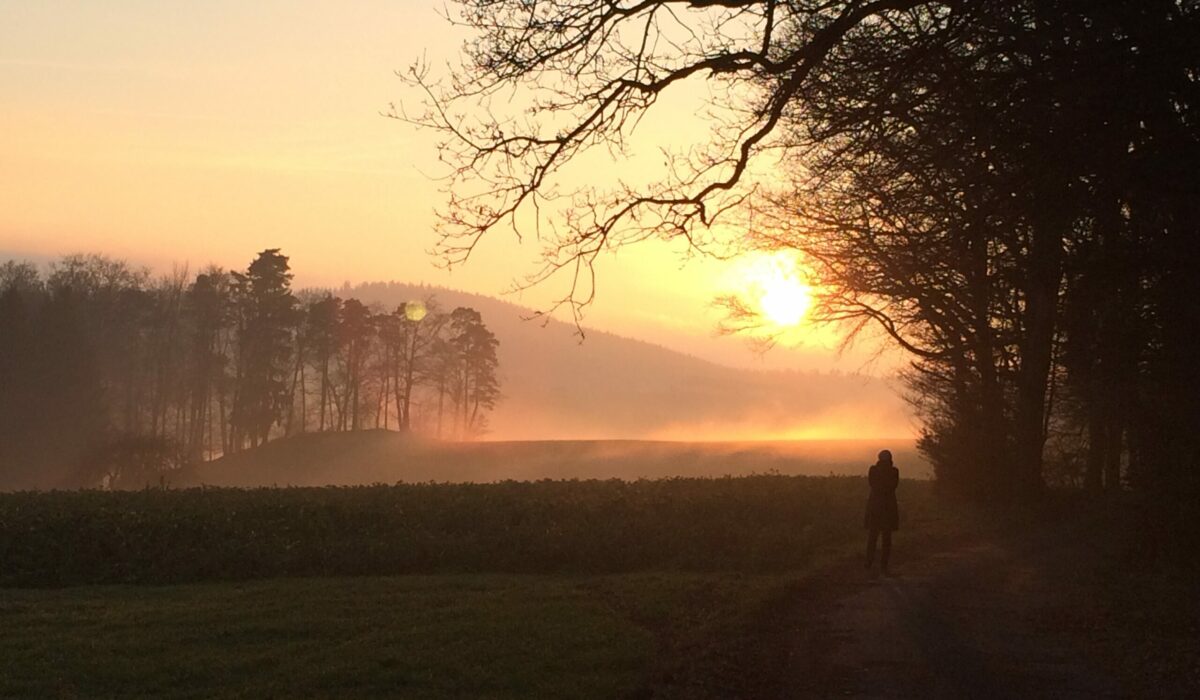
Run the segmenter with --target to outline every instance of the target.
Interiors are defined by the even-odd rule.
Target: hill
[[[788,475],[862,475],[880,448],[892,448],[905,477],[928,478],[929,467],[909,442],[845,441],[743,442],[710,443],[626,440],[447,442],[418,438],[390,431],[375,430],[349,433],[308,434],[275,441],[258,448],[228,456],[191,468],[171,479],[171,486],[313,486],[432,481],[487,482],[504,480],[640,478],[736,476],[772,472]]]
[[[469,306],[478,310],[500,341],[499,353],[504,399],[491,418],[491,438],[516,440],[558,438],[601,439],[742,440],[746,439],[863,438],[913,435],[910,409],[887,380],[858,374],[748,370],[719,365],[660,346],[604,332],[588,331],[582,342],[575,326],[553,319],[528,320],[533,311],[499,299],[442,288],[394,283],[371,283],[337,289],[337,294],[389,309],[405,301],[434,297],[440,307]]]

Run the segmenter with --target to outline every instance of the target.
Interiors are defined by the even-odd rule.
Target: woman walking
[[[898,529],[899,520],[896,494],[899,478],[899,470],[894,466],[891,452],[885,449],[879,453],[877,463],[870,467],[868,475],[870,490],[865,517],[865,526],[868,531],[868,537],[866,557],[866,566],[869,570],[873,564],[877,541],[882,535],[881,567],[884,575],[888,575],[891,549],[892,533]]]

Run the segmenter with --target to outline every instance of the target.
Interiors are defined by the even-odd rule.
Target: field
[[[0,494],[0,586],[55,586],[110,583],[166,583],[271,577],[469,573],[603,574],[661,570],[763,572],[792,570],[859,538],[865,485],[862,478],[764,476],[748,478],[518,482],[240,490],[219,488],[117,492],[90,491]],[[906,520],[928,519],[933,505],[929,482],[905,482]]]
[[[155,587],[101,587],[5,592],[0,653],[0,695],[26,697],[120,695],[155,697],[401,696],[406,697],[621,697],[654,683],[689,661],[682,654],[697,650],[711,653],[708,645],[784,588],[779,576],[644,574],[594,577],[483,575],[294,579]]]
[[[616,697],[651,693],[692,697],[716,694],[743,665],[745,630],[815,565],[842,556],[858,545],[864,484],[861,479],[761,476],[748,478],[409,485],[344,488],[150,490],[124,493],[72,492],[0,494],[0,671],[0,696],[144,696],[165,697],[351,695],[422,697]],[[949,522],[924,481],[902,485],[908,542],[945,532]]]
[[[820,440],[773,442],[686,442],[631,440],[594,440],[445,442],[381,430],[344,433],[311,433],[272,442],[259,448],[231,455],[169,476],[166,481],[171,486],[314,486],[436,481],[443,482],[491,482],[505,480],[647,478],[744,476],[768,473],[811,476],[862,476],[882,448],[892,449],[904,477],[931,479],[931,468],[910,439],[874,440]]]

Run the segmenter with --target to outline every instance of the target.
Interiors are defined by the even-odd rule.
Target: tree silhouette
[[[480,238],[499,228],[534,233],[547,242],[544,265],[528,282],[543,282],[563,270],[569,279],[563,300],[577,318],[594,294],[594,263],[602,251],[656,237],[683,238],[697,246],[728,213],[754,199],[755,187],[746,179],[757,157],[779,146],[779,126],[808,79],[846,38],[864,24],[885,24],[915,8],[936,4],[917,0],[829,1],[725,0],[680,4],[666,0],[598,5],[587,0],[456,0],[456,21],[474,30],[475,37],[464,45],[464,66],[446,83],[431,78],[425,65],[416,65],[403,75],[425,95],[424,109],[414,112],[396,106],[390,115],[434,131],[440,138],[438,152],[451,169],[445,181],[448,204],[441,213],[439,250],[451,265],[466,260]],[[621,182],[602,189],[593,184],[576,185],[562,175],[570,164],[600,149],[623,152],[635,127],[669,89],[693,79],[706,79],[727,101],[713,119],[712,138],[684,153],[664,153],[665,167],[643,187]],[[501,104],[494,98],[503,90],[524,97]]]
[[[221,398],[226,360],[226,355],[222,341],[222,332],[228,322],[231,309],[229,274],[217,269],[211,269],[198,275],[186,294],[185,308],[190,321],[190,347],[191,367],[189,383],[189,406],[191,430],[185,441],[187,454],[192,457],[212,456],[213,450],[214,399],[220,408],[225,404]],[[222,419],[220,430],[224,431]]]
[[[454,376],[454,385],[457,390],[458,420],[462,436],[474,436],[482,431],[480,408],[492,409],[499,396],[499,384],[496,374],[498,363],[496,352],[499,344],[494,335],[486,328],[478,311],[464,307],[458,307],[450,315],[448,345],[457,364]]]
[[[447,317],[438,311],[437,307],[431,300],[406,304],[396,310],[396,314],[400,316],[399,323],[402,330],[400,350],[395,367],[395,373],[398,390],[398,412],[401,430],[413,430],[412,405],[414,393],[419,383],[425,381],[432,355],[445,350],[436,346],[436,341],[447,321]]]
[[[268,249],[259,254],[245,273],[233,273],[234,304],[238,318],[238,360],[232,412],[230,421],[233,437],[231,445],[236,451],[246,444],[253,447],[266,441],[272,425],[281,419],[286,407],[292,321],[295,301],[290,289],[291,276],[287,258],[276,249]]]
[[[37,385],[30,402],[25,408],[34,414],[35,422],[26,438],[32,441],[50,483],[56,486],[70,485],[77,480],[79,465],[87,454],[102,444],[106,425],[103,388],[95,354],[82,318],[83,296],[68,286],[59,286],[51,292],[41,311],[31,366]]]
[[[19,471],[22,466],[28,468],[34,457],[32,440],[38,416],[31,409],[36,399],[36,378],[31,371],[36,355],[30,302],[40,296],[40,291],[20,282],[0,267],[0,309],[0,376],[0,386],[5,387],[0,393],[0,482],[22,486],[28,483],[27,476]]]
[[[158,277],[102,255],[68,255],[51,265],[45,279],[34,265],[9,261],[0,266],[0,488],[40,488],[84,485],[134,489],[157,484],[185,463],[213,458],[315,427],[321,430],[352,430],[393,425],[404,431],[435,429],[439,400],[449,399],[462,437],[477,436],[498,398],[494,337],[477,312],[460,308],[454,329],[433,298],[409,302],[386,314],[353,298],[341,299],[324,290],[301,290],[302,305],[292,293],[287,256],[272,248],[259,254],[244,273],[208,267],[192,278],[182,268]]]
[[[347,299],[343,304],[338,329],[340,346],[343,352],[341,365],[343,370],[342,385],[344,389],[340,429],[356,430],[360,429],[360,417],[362,385],[365,379],[366,362],[373,331],[370,312],[358,299]]]
[[[328,293],[322,299],[310,303],[307,310],[306,325],[306,335],[309,341],[311,357],[319,380],[318,431],[324,431],[330,408],[330,398],[332,389],[331,376],[331,363],[337,352],[339,344],[338,330],[341,311],[341,300]]]
[[[424,94],[424,111],[394,110],[394,116],[436,131],[449,171],[441,250],[451,264],[467,258],[480,238],[501,229],[536,230],[548,244],[545,266],[528,280],[534,284],[564,270],[569,283],[564,300],[577,315],[594,293],[593,266],[600,252],[653,237],[685,239],[693,247],[795,248],[805,253],[821,295],[816,315],[855,328],[874,326],[914,357],[908,385],[926,427],[922,443],[946,482],[981,497],[1028,496],[1042,488],[1045,444],[1082,430],[1087,453],[1084,480],[1095,489],[1133,486],[1161,500],[1166,520],[1200,538],[1194,517],[1200,498],[1200,433],[1200,367],[1190,346],[1200,327],[1194,264],[1200,244],[1196,172],[1200,167],[1200,6],[1166,0],[1091,3],[1078,0],[1000,2],[770,1],[590,3],[579,0],[458,0],[453,18],[473,30],[463,66],[443,83],[418,64],[406,76]],[[713,96],[705,142],[663,154],[662,169],[632,177],[634,129],[673,88],[703,80]],[[570,165],[591,163],[599,149],[631,164],[612,185],[570,178]],[[753,323],[749,308],[730,303],[740,323]]]

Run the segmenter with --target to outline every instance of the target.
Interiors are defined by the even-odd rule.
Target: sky
[[[0,257],[43,259],[70,252],[102,252],[166,271],[174,265],[244,267],[258,250],[280,246],[290,257],[298,286],[337,286],[346,281],[413,281],[499,296],[535,269],[540,250],[501,234],[485,239],[466,266],[447,272],[433,258],[435,209],[440,202],[435,149],[428,135],[382,115],[392,103],[417,99],[394,74],[421,58],[438,67],[455,60],[465,34],[438,15],[442,4],[418,0],[204,2],[5,0],[0,3]],[[788,343],[763,355],[742,339],[715,336],[721,313],[711,303],[720,293],[743,290],[751,264],[684,257],[680,247],[655,241],[601,259],[598,298],[586,314],[585,325],[655,342],[714,361],[737,366],[885,372],[896,363],[874,359],[872,343],[839,356],[835,332],[800,325],[788,334]],[[534,308],[545,308],[561,289],[546,286],[504,298]]]

